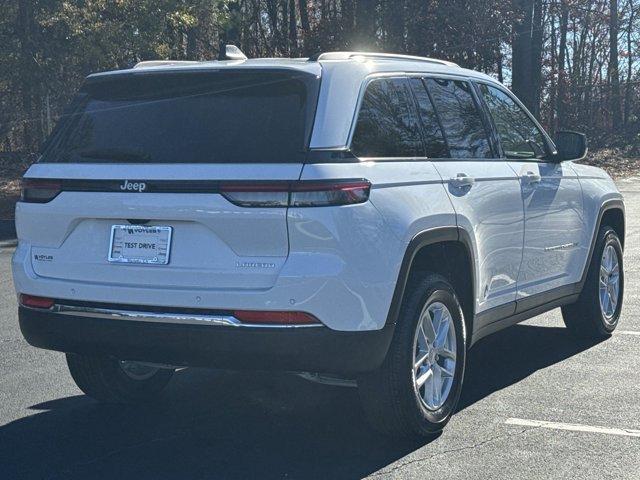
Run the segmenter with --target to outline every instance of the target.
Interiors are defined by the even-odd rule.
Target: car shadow
[[[519,382],[537,371],[558,363],[600,343],[587,340],[580,341],[575,339],[565,327],[546,327],[524,324],[519,324],[480,340],[469,352],[464,386],[458,409],[460,411],[495,392]]]
[[[256,372],[233,372],[198,369],[178,371],[162,400],[152,406],[132,407],[99,404],[82,395],[61,398],[32,406],[33,415],[19,419],[0,427],[0,478],[97,479],[242,478],[359,478],[379,470],[425,445],[425,441],[400,441],[378,435],[367,426],[359,405],[356,390],[310,383],[294,375]],[[518,382],[538,370],[563,360],[589,347],[574,343],[564,329],[518,325],[484,340],[472,349],[460,410],[503,388]]]

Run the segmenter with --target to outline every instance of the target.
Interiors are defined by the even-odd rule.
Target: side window
[[[448,149],[442,133],[436,113],[427,91],[421,79],[411,78],[410,82],[417,101],[419,115],[423,126],[426,154],[428,158],[444,158],[449,157]]]
[[[368,85],[363,99],[354,133],[351,147],[354,154],[361,157],[410,157],[423,155],[423,148],[419,124],[411,97],[411,93],[406,79],[393,78],[374,80]]]
[[[528,115],[508,94],[497,88],[484,84],[479,84],[482,96],[492,116],[504,151],[507,158],[515,159],[540,158],[545,157],[545,143],[543,135]]]
[[[441,121],[449,148],[450,156],[454,158],[492,158],[492,153],[488,137],[479,111],[474,100],[471,90],[471,86],[468,82],[445,79],[430,79],[426,79],[426,83]]]

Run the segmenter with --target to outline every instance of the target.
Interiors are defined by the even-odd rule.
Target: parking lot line
[[[523,426],[538,427],[557,430],[573,431],[591,433],[596,433],[623,436],[635,437],[640,438],[640,430],[626,429],[612,428],[592,426],[577,424],[573,424],[554,422],[513,418],[508,418],[505,422],[506,424]]]
[[[636,335],[640,336],[640,331],[627,331],[624,330],[616,332],[617,334],[626,335]]]

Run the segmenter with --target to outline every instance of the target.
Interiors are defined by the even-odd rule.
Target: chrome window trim
[[[243,323],[232,315],[216,314],[166,313],[118,309],[112,309],[83,306],[68,305],[57,303],[51,309],[47,310],[38,309],[22,306],[36,311],[47,311],[61,315],[87,317],[105,319],[142,322],[179,324],[184,325],[207,325],[231,327],[271,329],[314,328],[325,326],[321,324],[283,325],[273,324],[261,324]]]

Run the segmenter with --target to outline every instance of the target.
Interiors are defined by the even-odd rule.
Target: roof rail
[[[424,62],[443,65],[447,66],[458,67],[459,65],[455,63],[443,60],[417,56],[397,54],[370,52],[361,52],[336,51],[330,52],[318,53],[308,58],[309,61],[332,60],[347,60],[359,57],[389,60],[398,60]]]
[[[163,66],[176,65],[193,65],[198,64],[201,62],[193,61],[166,60],[152,60],[148,61],[142,61],[133,66],[134,69],[142,68]]]

